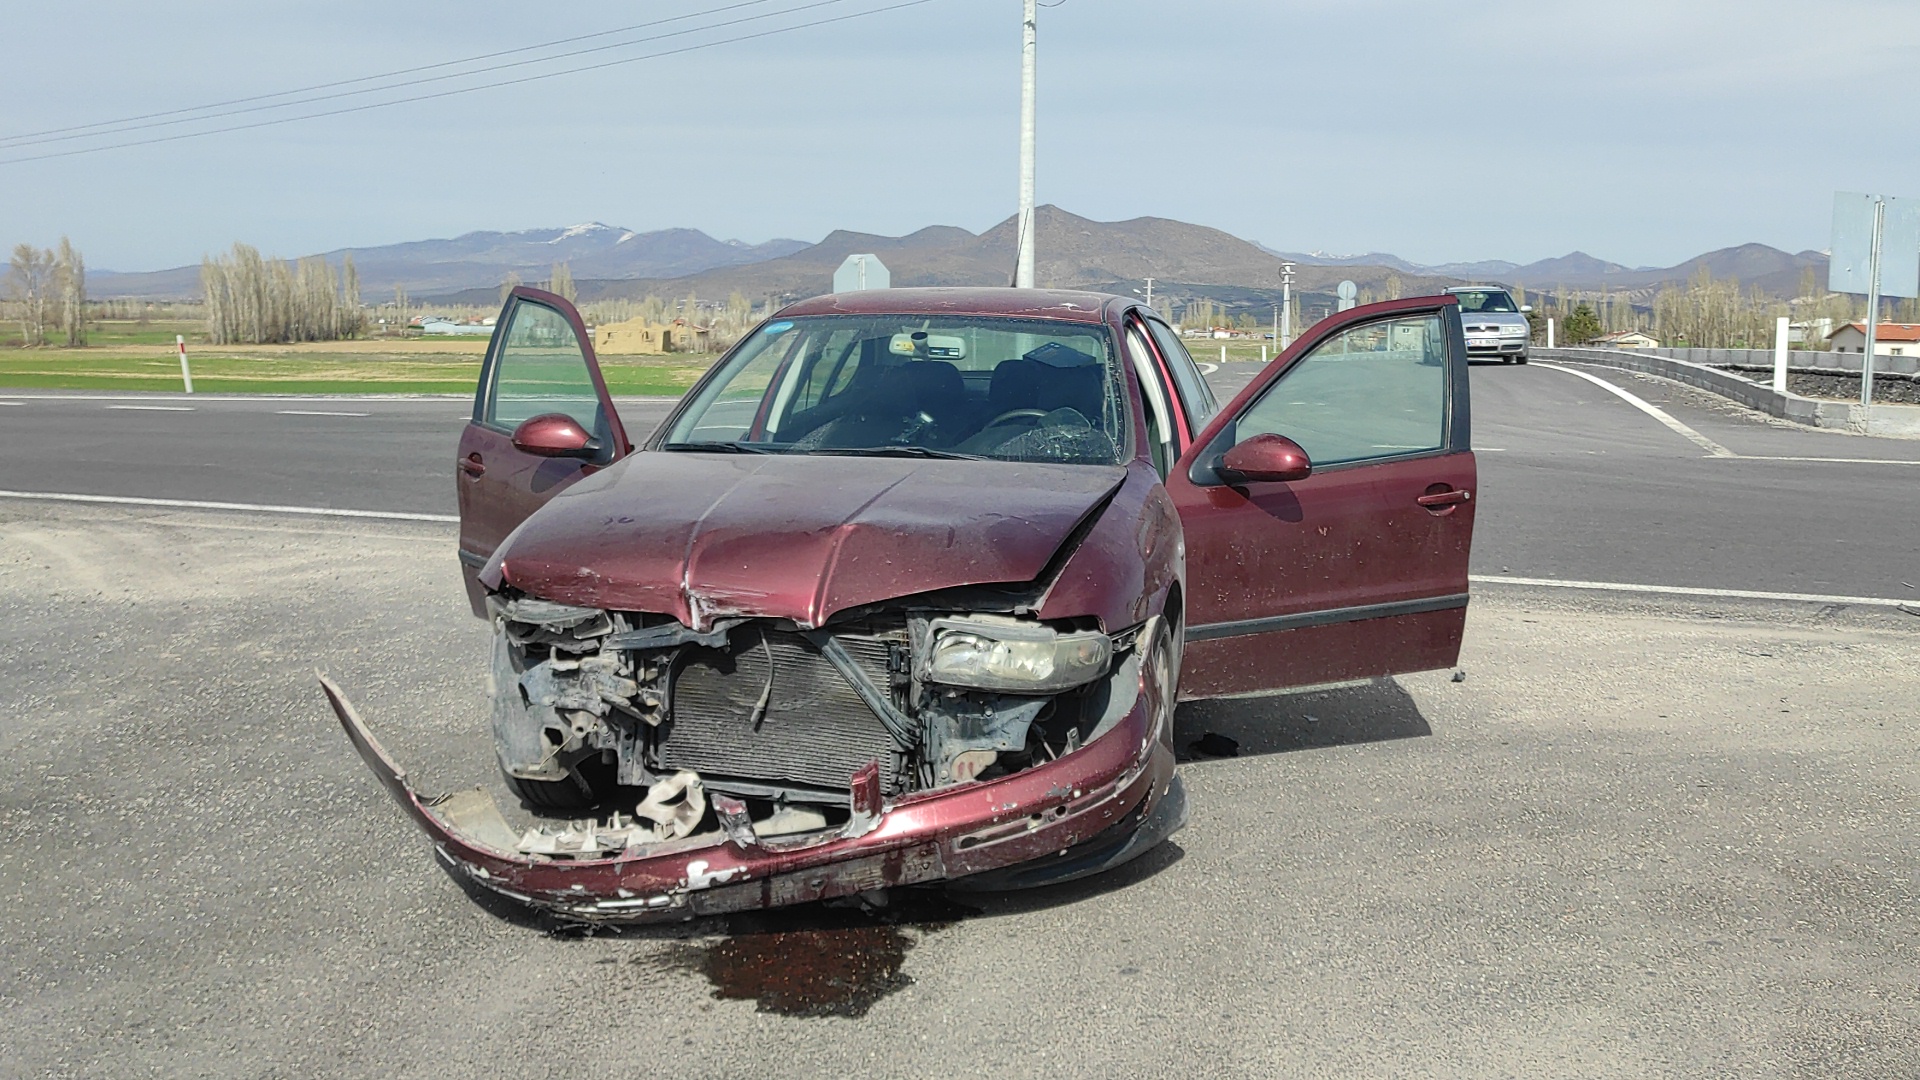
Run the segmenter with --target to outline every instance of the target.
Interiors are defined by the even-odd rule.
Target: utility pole
[[[1018,248],[1014,285],[1018,288],[1033,288],[1035,259],[1035,153],[1036,131],[1035,86],[1036,58],[1036,0],[1026,0],[1024,5],[1019,195],[1019,210],[1017,230]]]
[[[1283,262],[1281,272],[1283,288],[1283,296],[1278,324],[1276,328],[1276,349],[1284,350],[1290,344],[1291,330],[1290,288],[1294,275],[1294,264],[1290,262]]]

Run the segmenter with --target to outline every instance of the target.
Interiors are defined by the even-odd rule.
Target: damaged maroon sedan
[[[775,906],[945,879],[1010,888],[1061,881],[1117,866],[1156,845],[1186,821],[1172,743],[1175,700],[1246,694],[1451,666],[1464,627],[1475,471],[1469,440],[1466,352],[1453,297],[1414,298],[1358,308],[1321,322],[1221,409],[1174,331],[1134,300],[1090,293],[1001,289],[909,289],[830,295],[787,306],[730,350],[644,443],[632,444],[611,402],[578,313],[560,297],[521,287],[502,311],[459,453],[460,550],[475,611],[493,625],[491,737],[505,779],[540,823],[515,829],[485,791],[422,796],[333,684],[325,688],[353,743],[448,863],[485,888],[574,919],[627,922]]]

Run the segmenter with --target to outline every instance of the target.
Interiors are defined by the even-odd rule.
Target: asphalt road
[[[1522,367],[1487,365],[1474,368],[1474,428],[1482,475],[1472,570],[1475,574],[1920,599],[1920,501],[1910,495],[1920,478],[1920,441],[1876,439],[1786,427],[1679,385],[1612,371],[1598,373],[1738,456],[1714,456],[1612,393],[1574,375],[1538,364]],[[1,489],[453,514],[452,449],[468,411],[465,400],[256,399],[0,395]],[[663,420],[668,401],[630,398],[618,406],[636,439]],[[1210,376],[1224,397],[1256,375],[1259,365],[1227,365]]]

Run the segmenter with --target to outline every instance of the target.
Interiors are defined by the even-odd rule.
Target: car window
[[[1454,292],[1463,313],[1517,313],[1517,308],[1511,296],[1503,290],[1491,289],[1487,290],[1464,290]]]
[[[484,421],[508,431],[529,417],[547,413],[564,413],[589,430],[602,434],[601,404],[584,351],[571,321],[558,310],[524,298],[514,304],[495,358],[492,389]]]
[[[1146,434],[1154,467],[1164,478],[1172,455],[1169,451],[1170,435],[1173,427],[1160,374],[1137,321],[1129,320],[1126,335],[1128,354],[1143,391],[1147,429]]]
[[[1166,362],[1177,391],[1185,407],[1193,430],[1197,432],[1218,410],[1217,400],[1178,336],[1167,326],[1156,319],[1149,318],[1145,321]]]
[[[1237,442],[1265,432],[1283,435],[1302,445],[1316,467],[1438,450],[1443,445],[1446,416],[1446,357],[1444,325],[1439,314],[1362,323],[1340,332],[1300,359],[1239,418],[1234,437]]]
[[[909,453],[1087,464],[1117,464],[1131,444],[1128,410],[1123,409],[1116,351],[1101,323],[942,313],[938,315],[826,315],[774,320],[725,356],[664,434],[663,447],[697,450],[716,442],[744,444],[730,449],[786,454]]]

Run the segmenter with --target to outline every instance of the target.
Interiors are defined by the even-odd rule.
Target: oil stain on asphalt
[[[798,1017],[862,1017],[881,999],[914,983],[902,969],[908,953],[920,935],[942,929],[958,919],[979,913],[934,894],[906,893],[884,910],[820,907],[738,915],[725,919],[725,934],[712,942],[673,944],[666,956],[634,961],[699,973],[711,984],[715,999],[754,1001],[758,1011]]]

